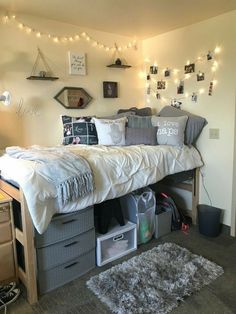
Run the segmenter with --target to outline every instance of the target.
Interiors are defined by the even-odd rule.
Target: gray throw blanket
[[[58,201],[61,208],[70,201],[74,201],[79,198],[93,191],[94,189],[92,171],[87,161],[82,157],[67,151],[63,148],[45,148],[33,147],[28,149],[24,149],[19,147],[7,147],[6,152],[10,157],[34,161],[38,163],[37,172],[48,181],[54,184],[57,190]]]

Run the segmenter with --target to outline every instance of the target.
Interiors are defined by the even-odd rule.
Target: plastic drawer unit
[[[129,253],[137,249],[137,239],[136,224],[131,222],[127,222],[124,226],[117,225],[111,229],[104,235],[97,234],[97,245],[96,249],[97,265],[102,266]]]
[[[84,274],[95,267],[95,235],[94,222],[93,207],[89,207],[83,210],[69,214],[56,215],[52,220],[45,233],[41,235],[35,232],[35,240],[37,259],[37,263],[38,275],[37,273],[39,294],[42,294],[61,286],[66,283]]]

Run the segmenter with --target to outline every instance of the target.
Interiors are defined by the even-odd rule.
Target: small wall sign
[[[86,75],[86,57],[85,53],[79,53],[69,52],[69,74],[72,75]]]

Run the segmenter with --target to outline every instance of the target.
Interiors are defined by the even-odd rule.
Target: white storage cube
[[[137,241],[136,224],[128,222],[123,226],[117,225],[109,230],[109,232],[103,235],[97,234],[97,245],[96,249],[97,263],[98,266],[102,266],[129,253],[137,249]]]

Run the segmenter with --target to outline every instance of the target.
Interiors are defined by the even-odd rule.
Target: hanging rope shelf
[[[43,54],[39,48],[38,47],[38,52],[35,63],[34,63],[32,71],[30,76],[26,78],[29,80],[49,80],[53,81],[59,79],[59,78],[54,76],[53,72],[47,62],[44,55]],[[44,69],[37,72],[37,70],[40,60],[42,61],[43,67]]]
[[[120,52],[116,43],[113,45],[115,46],[115,50],[113,55],[112,58],[111,64],[107,65],[107,67],[114,68],[121,68],[125,69],[126,68],[130,68],[131,66],[132,65],[128,65],[125,59],[122,55],[121,50]]]

